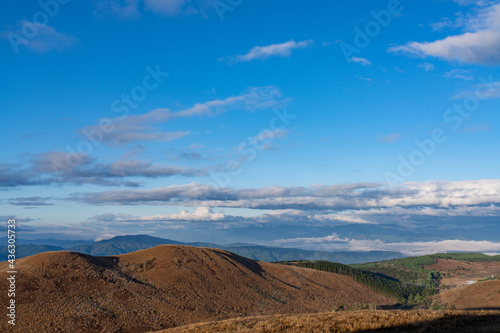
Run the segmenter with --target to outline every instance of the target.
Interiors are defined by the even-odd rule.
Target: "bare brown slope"
[[[155,333],[199,333],[238,332],[255,333],[264,332],[268,333],[275,332],[302,333],[327,332],[345,333],[378,332],[403,332],[407,333],[412,332],[441,333],[445,332],[462,333],[498,333],[500,325],[500,311],[431,311],[427,310],[409,311],[360,311],[344,313],[328,313],[293,315],[280,315],[239,318],[207,323],[194,324]]]
[[[425,268],[434,269],[442,274],[441,285],[454,286],[459,287],[468,284],[469,281],[478,281],[491,276],[500,274],[500,262],[471,262],[449,259],[438,258],[436,263]]]
[[[500,280],[492,280],[488,281],[484,281],[446,291],[439,294],[438,296],[443,304],[448,304],[448,306],[454,305],[458,309],[500,309]]]
[[[222,250],[167,245],[118,256],[108,257],[95,257],[69,252],[51,252],[17,260],[18,279],[17,284],[17,332],[140,332],[160,329],[192,323],[250,315],[328,311],[334,306],[346,303],[365,303],[390,304],[391,300],[358,283],[346,276],[300,268],[253,261]],[[7,290],[6,277],[7,263],[0,263],[0,289]],[[6,321],[0,321],[0,331],[7,331]],[[7,302],[5,293],[0,293],[3,305]]]

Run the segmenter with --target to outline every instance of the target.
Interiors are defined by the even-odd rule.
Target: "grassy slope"
[[[436,254],[375,262],[363,264],[353,264],[348,266],[374,273],[380,276],[390,277],[399,281],[404,284],[411,284],[422,287],[429,291],[422,294],[423,298],[417,295],[409,297],[406,301],[406,305],[411,306],[420,305],[429,306],[431,302],[429,296],[433,294],[432,290],[437,292],[442,276],[437,270],[427,268],[437,263],[437,259],[450,259],[469,262],[500,262],[500,255],[494,256],[490,256],[480,253],[439,253]]]
[[[311,261],[279,262],[283,264],[293,265],[341,274],[349,276],[358,282],[366,285],[376,291],[398,299],[398,305],[406,307],[411,307],[418,306],[426,308],[432,305],[432,296],[439,292],[439,285],[441,278],[440,272],[428,267],[438,262],[438,258],[443,259],[450,259],[471,262],[500,262],[500,256],[488,256],[481,253],[441,253],[430,255],[389,260],[364,264],[353,264],[349,266],[325,261]]]
[[[253,261],[222,250],[171,245],[166,245],[113,257],[97,257],[65,251],[46,253],[20,259],[15,263],[21,273],[16,283],[16,289],[20,291],[16,296],[17,331],[25,333],[34,332],[141,332],[206,321],[256,315],[307,313],[328,311],[343,304],[366,304],[391,305],[393,300],[345,276],[296,267]],[[0,264],[0,289],[8,290],[7,261]],[[7,321],[0,321],[0,332],[7,332]]]
[[[279,262],[282,264],[292,265],[300,267],[309,268],[340,274],[346,275],[376,291],[397,299],[401,302],[404,302],[411,297],[421,296],[422,297],[432,295],[436,293],[433,289],[426,288],[422,286],[417,286],[404,283],[396,279],[388,277],[384,275],[379,275],[369,271],[355,268],[346,265],[324,261],[300,261],[296,262]]]
[[[477,332],[490,333],[497,333],[500,326],[500,311],[421,311],[358,311],[346,313],[333,313],[307,314],[291,316],[280,315],[242,318],[207,323],[197,324],[161,331],[167,333],[201,332],[205,333],[220,332],[292,332],[296,333],[311,332],[335,332],[339,333],[368,332],[375,330],[379,332],[437,332],[472,333]]]

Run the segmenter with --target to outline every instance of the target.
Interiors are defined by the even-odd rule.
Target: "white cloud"
[[[213,212],[211,207],[199,207],[192,211],[182,210],[181,212],[172,214],[153,215],[141,217],[128,218],[128,220],[135,221],[151,222],[170,221],[220,221],[225,219],[226,215],[222,212]]]
[[[389,48],[389,52],[399,52],[424,57],[435,57],[450,61],[458,61],[464,63],[487,65],[500,65],[500,4],[479,9],[474,15],[469,18],[465,24],[466,32],[460,35],[450,36],[443,39],[432,42],[411,42],[401,46],[397,46]]]
[[[116,234],[106,233],[101,235],[100,235],[94,239],[95,242],[99,242],[100,241],[110,239],[120,235]]]
[[[359,76],[358,79],[363,81],[374,82],[374,80],[370,78],[361,76]]]
[[[274,86],[266,86],[264,87],[251,87],[239,95],[235,96],[198,103],[188,108],[175,112],[168,109],[157,109],[141,115],[132,115],[125,117],[118,117],[110,120],[102,119],[101,122],[111,122],[112,129],[104,134],[100,129],[100,124],[85,127],[80,130],[81,133],[102,133],[102,137],[103,142],[112,145],[121,145],[133,142],[144,141],[149,141],[166,142],[189,136],[191,131],[163,132],[159,126],[166,122],[179,118],[202,117],[207,117],[219,115],[231,109],[243,109],[251,111],[283,106],[289,101],[283,95],[280,89]]]
[[[423,63],[418,65],[426,71],[433,71],[434,69],[434,65],[430,63]]]
[[[483,2],[482,1],[474,0],[452,0],[459,5],[463,6],[467,6],[475,4],[479,2]]]
[[[482,99],[489,99],[500,98],[500,80],[495,82],[488,82],[483,85],[480,85],[468,90],[460,92],[460,93],[455,95],[450,98],[452,99],[459,99],[468,97],[473,96],[478,97],[476,96],[481,96]]]
[[[101,1],[103,0],[95,2],[97,8],[96,9],[95,14],[98,16],[106,16],[108,15],[115,16],[121,19],[139,19],[140,15],[138,7],[139,0],[123,0],[119,1],[111,0]]]
[[[156,189],[138,190],[107,191],[98,193],[87,193],[78,195],[73,199],[92,204],[138,205],[143,204],[162,205],[170,203],[176,205],[222,207],[265,209],[338,210],[400,207],[415,208],[432,207],[447,208],[459,206],[470,206],[500,204],[500,180],[496,179],[488,180],[446,181],[409,182],[393,187],[388,187],[384,184],[361,183],[355,184],[320,185],[308,187],[286,187],[274,186],[255,189],[242,189],[218,188],[203,184],[193,183],[182,185],[173,185]]]
[[[446,78],[453,78],[467,80],[472,80],[474,77],[469,73],[472,73],[468,70],[458,69],[454,69],[450,71],[445,73],[444,76]]]
[[[291,40],[285,43],[277,44],[273,44],[265,46],[256,46],[249,50],[246,54],[233,57],[228,57],[227,59],[230,63],[247,62],[255,60],[264,60],[272,56],[289,57],[294,49],[304,49],[312,45],[313,40],[306,40],[298,42]]]
[[[225,214],[222,212],[213,212],[210,207],[197,207],[194,212],[191,212],[184,210],[178,213],[168,216],[166,217],[172,220],[191,221],[217,221],[225,219]]]
[[[156,13],[165,14],[169,16],[174,16],[182,13],[185,14],[194,14],[198,12],[190,5],[191,0],[144,0],[145,6],[147,9],[152,11]]]
[[[350,61],[354,62],[359,63],[364,66],[368,66],[373,64],[369,61],[369,60],[365,58],[357,57],[354,56],[350,58]]]
[[[115,16],[124,19],[138,19],[147,11],[162,16],[167,16],[172,17],[182,15],[191,15],[195,14],[205,16],[209,10],[212,10],[213,2],[208,0],[107,0],[103,1],[96,1],[96,10],[95,14],[99,16]]]
[[[194,144],[192,144],[187,148],[195,150],[202,149],[204,148],[204,145],[198,144],[192,143]]]
[[[283,239],[275,241],[274,245],[279,246],[296,247],[309,249],[333,251],[369,251],[373,250],[390,251],[395,251],[403,253],[407,255],[414,256],[437,253],[458,251],[471,252],[496,252],[500,251],[500,243],[488,241],[458,240],[454,239],[422,242],[386,242],[379,240],[364,240],[341,237],[335,233],[328,236],[318,237]]]
[[[455,28],[459,26],[461,21],[453,21],[448,18],[444,18],[437,22],[430,23],[431,28],[435,31],[440,31],[445,29],[446,28]]]
[[[172,222],[173,221],[182,221],[186,222],[193,221],[197,222],[202,221],[212,222],[225,220],[227,216],[222,212],[213,212],[212,207],[202,206],[203,207],[198,207],[193,211],[183,210],[177,213],[171,214],[165,214],[142,216],[137,217],[127,214],[118,214],[108,213],[95,216],[89,219],[89,221],[101,223],[110,223],[114,224],[125,223],[136,223],[140,222],[147,223]]]
[[[374,223],[364,218],[348,212],[340,212],[342,213],[322,214],[316,214],[315,213],[314,218],[319,220],[322,221],[335,221],[348,223],[359,224],[370,224]]]
[[[21,29],[17,30],[4,32],[4,37],[10,41],[17,50],[19,46],[23,46],[35,52],[42,53],[46,53],[55,50],[61,51],[75,46],[80,42],[77,38],[68,34],[59,32],[54,28],[44,24],[34,23],[27,21],[21,21],[17,24],[22,27],[29,27],[29,31],[33,31],[31,36],[26,36],[22,33]]]
[[[276,139],[283,139],[287,137],[291,130],[282,129],[278,128],[273,130],[267,129],[263,130],[258,134],[252,137],[249,137],[247,141],[249,143],[245,144],[245,148],[249,144],[252,146],[257,148],[259,151],[266,150],[273,150],[275,147],[275,143],[274,145]],[[233,147],[236,150],[240,150],[244,149],[244,146]]]

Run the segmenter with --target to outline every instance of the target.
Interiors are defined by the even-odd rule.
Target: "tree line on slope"
[[[369,271],[357,269],[346,265],[325,261],[298,261],[294,262],[277,262],[282,264],[293,265],[300,267],[308,268],[340,274],[348,276],[352,278],[356,281],[365,285],[376,291],[399,300],[400,301],[407,301],[411,296],[412,300],[418,296],[422,298],[436,294],[437,290],[423,286],[414,285],[400,282],[401,281],[377,274]]]

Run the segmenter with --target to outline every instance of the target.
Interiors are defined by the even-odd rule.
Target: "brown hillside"
[[[426,267],[440,272],[443,277],[441,283],[442,285],[455,286],[459,287],[467,284],[471,281],[477,281],[483,279],[492,275],[496,275],[500,274],[500,262],[471,262],[449,259],[444,259],[438,258],[436,264]]]
[[[458,309],[500,309],[500,280],[492,280],[488,281],[484,281],[446,291],[439,294],[438,296],[443,304],[454,305]]]
[[[407,333],[411,332],[442,333],[448,332],[459,333],[498,333],[500,325],[500,311],[431,311],[427,310],[411,311],[359,311],[344,313],[329,313],[294,315],[278,315],[240,318],[208,323],[194,324],[155,333],[207,333],[226,332],[267,333],[276,332],[299,333],[330,332],[340,333],[383,332],[392,333],[396,332]]]
[[[17,260],[17,319],[16,332],[140,332],[163,329],[192,323],[253,315],[272,314],[290,314],[325,311],[344,303],[364,303],[391,304],[391,299],[381,295],[345,276],[307,269],[253,261],[222,250],[167,245],[123,255],[110,257],[96,257],[69,252],[51,252]],[[7,291],[6,278],[7,263],[3,261],[0,265],[0,288]],[[0,332],[10,331],[3,319],[0,323]],[[2,305],[7,303],[6,294],[0,293]]]

